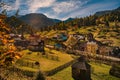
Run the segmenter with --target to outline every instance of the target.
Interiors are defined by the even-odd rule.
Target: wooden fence
[[[19,66],[23,66],[31,68],[38,69],[40,68],[40,64],[36,64],[37,61],[31,61],[31,62],[27,60],[23,59],[18,59],[20,60],[17,60],[15,64]]]
[[[20,69],[15,66],[11,67],[9,70],[16,72],[22,73],[22,74],[27,76],[30,77],[34,77],[35,73],[36,72],[26,70]]]
[[[55,61],[59,61],[59,57],[56,55],[51,54],[47,54],[42,56],[48,59],[54,60]]]
[[[94,54],[87,52],[75,50],[72,50],[72,54],[73,52],[74,54],[79,56],[82,55],[87,56],[85,57],[89,59],[88,60],[101,61],[103,62],[101,63],[109,64],[110,65],[114,63],[120,64],[120,59],[118,58],[108,56],[102,55]]]

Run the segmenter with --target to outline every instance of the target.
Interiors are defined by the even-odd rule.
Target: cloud
[[[48,17],[59,18],[74,12],[75,10],[80,8],[89,0],[3,0],[11,6],[5,6],[9,12],[12,11],[14,12],[18,9],[20,9],[20,12],[19,13],[23,15],[25,14],[32,13],[42,12],[44,14],[48,15]],[[44,8],[48,8],[47,11],[44,12],[40,11]],[[11,3],[8,1],[12,1]]]
[[[57,13],[59,13],[57,14],[64,12],[62,13],[68,12],[76,8],[78,8],[78,5],[77,7],[76,2],[74,3],[73,4],[71,0],[70,2],[64,2],[58,3],[54,5],[53,10]]]
[[[88,4],[86,3],[90,0],[62,0],[60,1],[61,2],[57,1],[50,7],[52,8],[43,14],[47,15],[49,17],[53,18],[57,18],[63,20],[67,19],[69,14],[74,12],[78,9],[82,8],[84,6],[82,5]]]
[[[2,9],[7,9],[9,11],[13,11],[19,9],[20,9],[21,13],[24,13],[25,10],[25,13],[36,13],[38,9],[46,7],[49,7],[53,5],[56,0],[5,0],[3,1],[9,5],[5,5]]]
[[[83,0],[85,1],[79,0],[73,0],[75,1],[71,0],[60,0],[62,1],[54,0],[27,0],[26,2],[22,1],[23,2],[25,3],[21,3],[20,1],[20,5],[23,4],[27,5],[28,7],[28,9],[26,9],[22,10],[24,9],[20,10],[21,15],[22,14],[33,13],[41,12],[49,17],[54,18],[59,18],[62,16],[60,15],[65,15],[72,12],[73,11],[80,8],[81,7],[89,0]],[[40,11],[44,8],[48,8],[47,11],[44,12]]]
[[[3,9],[7,9],[8,11],[15,10],[19,9],[20,5],[20,0],[11,1],[13,0],[9,1],[5,0],[7,4],[7,5],[4,6]],[[14,3],[13,4],[13,2],[14,2]]]
[[[48,7],[52,6],[56,0],[28,0],[27,2],[29,7],[28,11],[34,13],[39,9],[41,8]]]
[[[106,0],[1,0],[7,3],[9,5],[5,5],[3,9],[5,9],[5,7],[8,11],[8,15],[9,13],[13,15],[14,15],[17,9],[19,9],[20,10],[19,15],[23,15],[31,13],[42,13],[46,15],[51,18],[56,18],[64,20],[70,17],[81,17],[89,15],[94,13],[98,11],[111,9],[114,8],[115,8],[120,5],[120,2],[117,0],[110,0],[112,1]],[[0,11],[1,13],[1,9]]]
[[[54,12],[58,14],[71,12],[72,11],[76,9],[81,7],[84,3],[79,0],[68,0],[70,1],[57,2],[55,3],[57,4],[54,4],[52,9],[53,9]]]
[[[111,11],[111,4],[112,6],[112,7],[117,4],[119,3],[112,1],[114,2],[104,3],[106,2],[94,3],[95,4],[86,5],[79,10],[76,10],[76,11],[72,13],[65,17],[70,17],[68,16],[75,17],[83,17],[94,14],[94,13],[98,11],[109,10],[110,9]]]

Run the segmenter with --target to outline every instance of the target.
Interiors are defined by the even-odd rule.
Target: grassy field
[[[44,58],[46,57],[41,57],[40,55],[38,56],[36,52],[32,52],[32,54],[26,54],[30,51],[26,50],[21,52],[24,52],[24,54],[23,58],[27,58],[29,62],[30,61],[32,60],[35,61],[39,61],[41,66],[40,65],[40,70],[43,71],[48,71],[57,67],[70,61],[73,60],[72,56],[68,54],[65,54],[64,52],[53,50],[47,49],[49,48],[45,48],[46,52],[53,55],[57,55],[59,57],[59,61],[55,61],[50,59]],[[120,79],[113,76],[109,75],[109,71],[111,67],[111,66],[103,64],[92,62],[90,62],[90,64],[92,68],[92,72],[91,77],[92,75],[92,80],[118,80]],[[60,71],[52,76],[47,76],[47,79],[45,80],[73,80],[71,72],[71,67],[67,67],[69,68],[66,68],[61,71]],[[19,68],[27,70],[31,71],[34,71],[34,69],[27,67],[22,66],[22,67]]]
[[[40,54],[42,53],[39,53],[39,56],[37,52],[32,52],[32,54],[26,54],[30,51],[27,50],[21,52],[24,52],[24,56],[21,58],[24,62],[23,63],[27,60],[29,62],[38,61],[40,64],[40,70],[43,71],[48,71],[53,69],[70,61],[73,60],[72,56],[68,54],[67,54],[64,52],[54,50],[50,50],[47,48],[45,48],[46,52],[46,54],[53,55],[53,56],[57,56],[58,58],[58,60],[54,60],[50,59],[51,57],[52,56],[48,56],[48,58],[45,57]],[[30,70],[30,68],[29,67],[21,66],[17,66],[22,69]],[[31,70],[33,71],[32,67]]]
[[[92,75],[90,76],[92,76],[92,80],[120,80],[120,78],[119,78],[109,75],[109,69],[112,67],[104,64],[103,64],[91,62],[92,63],[90,63],[93,69]],[[71,67],[69,67],[65,69],[52,76],[47,77],[47,80],[75,80],[70,76],[72,75],[71,72]]]
[[[52,76],[47,77],[47,79],[45,80],[75,80],[70,76],[72,76],[71,71],[71,67],[67,67],[69,68],[66,68],[63,70],[59,72]]]
[[[103,64],[101,64],[92,62],[90,63],[94,70],[92,74],[92,79],[95,80],[118,80],[120,79],[113,76],[109,75],[109,71],[111,67],[111,66]]]

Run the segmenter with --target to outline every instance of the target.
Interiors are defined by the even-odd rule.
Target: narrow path
[[[119,58],[108,56],[96,54],[94,55],[84,51],[74,50],[73,52],[77,54],[78,55],[84,55],[88,56],[101,58],[104,59],[113,61],[120,62],[120,58]]]

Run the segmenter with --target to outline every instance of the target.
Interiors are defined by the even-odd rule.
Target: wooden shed
[[[76,80],[91,80],[91,67],[86,61],[84,56],[81,56],[78,60],[78,62],[74,63],[72,66],[72,77]]]

